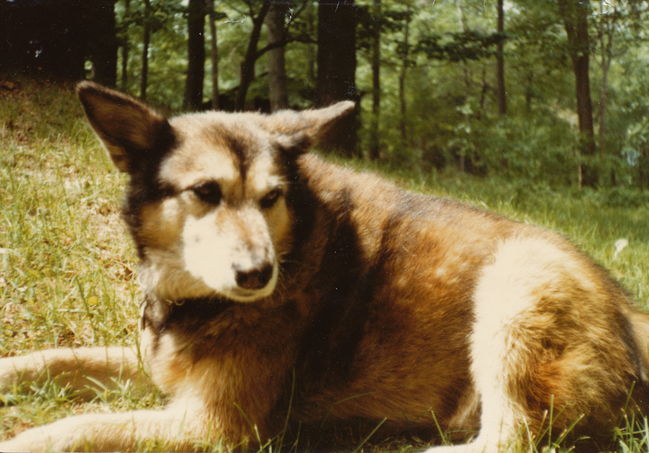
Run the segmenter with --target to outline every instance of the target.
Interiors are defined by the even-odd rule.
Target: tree
[[[412,65],[411,58],[410,27],[412,16],[412,8],[410,2],[407,0],[405,13],[403,17],[403,31],[402,40],[398,45],[398,51],[400,58],[400,66],[398,78],[398,94],[400,110],[399,124],[399,128],[402,145],[405,149],[409,147],[407,120],[407,110],[406,83],[408,72],[408,68]]]
[[[316,88],[317,104],[322,107],[341,100],[349,99],[358,102],[359,98],[356,87],[356,27],[357,21],[354,0],[341,0],[334,2],[327,0],[319,0],[318,11],[318,36],[317,73]],[[336,150],[347,156],[353,156],[358,154],[357,143],[358,116],[357,111],[345,121],[341,121],[331,130],[323,141],[323,146]]]
[[[286,24],[286,15],[288,11],[288,3],[284,2],[274,1],[269,10],[266,20],[266,24],[268,32],[268,44],[277,46],[268,51],[268,82],[271,111],[288,108],[288,103],[287,80],[285,64],[285,45],[287,37]]]
[[[123,25],[120,28],[121,57],[120,81],[121,91],[127,91],[128,87],[128,64],[130,51],[129,38],[127,27]],[[128,18],[130,15],[130,0],[124,0],[124,18]]]
[[[240,82],[236,102],[236,109],[240,110],[244,110],[248,90],[255,77],[255,64],[259,56],[257,48],[261,35],[261,30],[271,5],[271,0],[264,0],[259,10],[256,13],[253,6],[254,1],[248,0],[249,13],[252,23],[252,28],[248,42],[245,55],[240,67]]]
[[[114,87],[116,83],[117,73],[117,44],[114,7],[115,0],[101,0],[96,2],[94,14],[88,15],[91,19],[88,21],[92,29],[88,31],[91,38],[89,41],[89,52],[94,71],[94,80],[105,85]]]
[[[593,112],[590,89],[590,69],[589,65],[590,45],[588,26],[588,17],[590,8],[589,1],[563,0],[558,0],[559,10],[563,20],[568,42],[568,51],[572,61],[575,83],[578,122],[580,135],[580,145],[581,155],[588,159],[592,159],[596,153],[596,148],[594,135]],[[583,162],[579,169],[579,184],[592,187],[597,184],[597,173],[592,164]]]
[[[188,47],[188,59],[184,100],[183,105],[186,110],[195,110],[201,108],[203,100],[203,92],[205,53],[204,22],[206,13],[205,0],[189,0],[187,21],[188,39],[187,43]]]
[[[313,37],[313,44],[316,44],[317,27],[316,23],[317,15],[317,11],[312,1],[306,1],[305,24],[305,34],[308,36]],[[306,47],[307,67],[307,80],[310,86],[315,86],[317,78],[317,49],[315,45],[310,45]]]
[[[621,17],[621,13],[614,2],[609,5],[603,0],[598,0],[599,5],[598,18],[595,22],[595,26],[597,33],[597,39],[599,46],[599,63],[601,75],[598,110],[598,144],[600,154],[606,154],[606,122],[607,106],[609,94],[609,72],[613,57],[613,45],[616,26],[618,21]]]
[[[377,160],[380,156],[380,133],[379,126],[380,122],[381,86],[380,80],[381,52],[381,22],[382,10],[381,0],[374,0],[372,13],[373,17],[372,26],[372,42],[371,47],[372,51],[371,58],[372,82],[372,111],[370,131],[369,155],[372,160]]]
[[[140,98],[145,101],[147,97],[148,77],[148,58],[150,42],[151,26],[151,5],[150,0],[144,0],[143,32],[142,43],[142,60],[140,84]]]
[[[212,97],[211,105],[214,110],[219,109],[219,76],[218,69],[219,63],[217,25],[216,26],[217,14],[214,5],[214,0],[206,0],[206,4],[210,33],[210,49],[211,71]]]
[[[497,86],[498,113],[503,116],[507,114],[507,104],[505,78],[504,49],[504,40],[500,40],[497,45],[497,50],[496,52],[497,60],[496,70]],[[504,35],[504,0],[497,0],[497,34]]]

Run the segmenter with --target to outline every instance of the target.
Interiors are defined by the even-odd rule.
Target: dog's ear
[[[136,171],[137,164],[151,156],[162,143],[172,135],[171,128],[166,118],[136,99],[92,82],[84,81],[77,85],[77,92],[91,126],[104,144],[116,166],[122,171],[132,173]]]
[[[296,155],[308,151],[313,145],[317,144],[336,122],[346,116],[354,110],[356,104],[351,101],[342,101],[323,108],[300,111],[285,110],[263,117],[262,126],[274,135],[277,145],[290,154]]]

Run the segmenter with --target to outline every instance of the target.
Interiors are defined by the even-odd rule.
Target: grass
[[[24,82],[21,91],[2,93],[0,99],[0,298],[0,356],[8,356],[48,347],[134,343],[137,332],[137,286],[134,273],[135,263],[133,250],[119,216],[122,176],[115,171],[82,118],[82,112],[70,87]],[[51,384],[34,390],[34,395],[0,395],[3,400],[11,400],[16,404],[0,408],[0,429],[4,438],[24,428],[53,421],[65,415],[93,410],[122,409],[146,404],[136,392],[126,388],[117,398],[97,398],[89,404],[79,405],[66,390]]]
[[[135,275],[135,253],[118,215],[124,178],[114,168],[86,124],[71,87],[23,81],[20,90],[0,93],[0,291],[0,356],[9,356],[47,347],[91,345],[132,344],[137,341],[138,293]],[[452,172],[427,172],[416,169],[404,170],[383,165],[372,168],[413,190],[451,197],[498,212],[519,220],[547,226],[565,234],[612,272],[644,308],[649,302],[649,275],[645,265],[649,260],[649,208],[644,205],[613,191],[580,191],[568,188],[557,189],[524,181],[476,178]],[[0,422],[0,438],[7,438],[26,428],[50,422],[67,415],[92,411],[111,411],[160,406],[165,401],[161,395],[134,388],[126,383],[114,389],[99,391],[90,402],[78,402],[68,389],[48,383],[41,386],[29,386],[0,394]],[[615,436],[619,451],[630,452],[648,451],[649,429],[646,419],[630,418]],[[407,451],[421,446],[416,440],[396,438],[386,443],[372,444],[370,428],[357,450]],[[629,245],[617,253],[615,243],[624,238]],[[354,161],[345,164],[368,169],[368,162]],[[555,448],[554,439],[537,447]],[[558,448],[566,451],[571,445],[564,442]]]

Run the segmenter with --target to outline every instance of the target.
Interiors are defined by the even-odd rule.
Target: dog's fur
[[[577,432],[608,435],[632,396],[643,412],[649,342],[649,318],[632,307],[626,292],[601,268],[559,235],[451,201],[406,192],[372,175],[353,172],[304,153],[339,119],[355,107],[350,101],[303,112],[283,111],[271,115],[211,112],[184,115],[168,120],[133,98],[85,81],[77,89],[89,120],[119,169],[131,175],[124,214],[139,252],[144,300],[141,320],[143,361],[155,384],[172,396],[166,410],[80,415],[25,432],[0,445],[0,450],[132,450],[155,442],[167,449],[190,450],[222,445],[236,447],[262,443],[290,426],[326,419],[383,421],[399,429],[440,426],[447,431],[480,432],[469,444],[439,450],[490,452],[514,448],[551,425],[556,432],[578,421]],[[4,391],[19,379],[36,379],[44,367],[52,378],[62,374],[75,389],[120,376],[138,380],[138,356],[129,348],[88,348],[72,350],[52,350],[0,360],[0,386]]]

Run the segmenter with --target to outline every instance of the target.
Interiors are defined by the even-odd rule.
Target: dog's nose
[[[271,279],[273,271],[273,266],[270,264],[266,264],[257,268],[246,270],[235,269],[236,273],[236,282],[239,287],[252,290],[257,290],[265,287]]]

